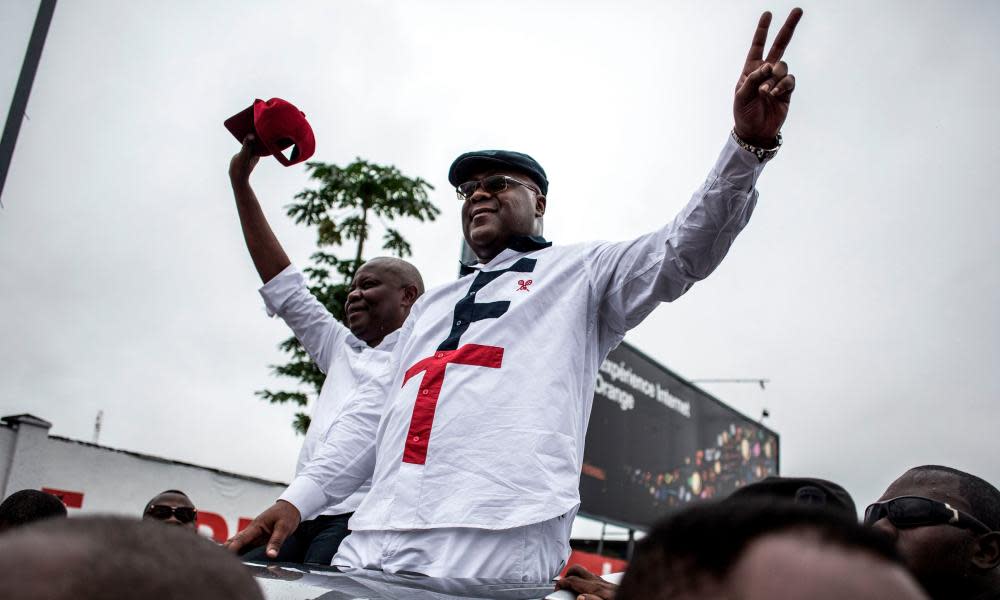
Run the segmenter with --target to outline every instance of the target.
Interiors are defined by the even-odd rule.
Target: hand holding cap
[[[226,120],[223,124],[241,144],[250,133],[257,138],[252,149],[257,156],[273,155],[282,165],[290,166],[306,160],[314,154],[315,148],[314,134],[303,112],[290,103],[280,98],[273,98],[265,102],[258,99],[249,107]],[[282,152],[292,146],[290,156],[286,157]]]

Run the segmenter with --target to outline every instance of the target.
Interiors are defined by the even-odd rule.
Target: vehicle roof
[[[247,561],[248,566],[268,600],[302,600],[307,599],[340,600],[394,600],[402,598],[410,600],[448,600],[471,599],[506,600],[539,600],[554,591],[554,584],[550,582],[516,583],[487,579],[461,579],[429,577],[416,574],[390,574],[379,571],[360,569],[340,572],[337,568],[295,564],[267,564]]]

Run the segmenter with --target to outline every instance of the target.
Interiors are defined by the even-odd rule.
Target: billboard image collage
[[[622,344],[611,353],[600,369],[588,433],[580,485],[582,515],[638,529],[646,529],[671,511],[694,501],[722,498],[741,486],[779,473],[779,441],[777,433],[750,419],[664,368],[627,344]]]

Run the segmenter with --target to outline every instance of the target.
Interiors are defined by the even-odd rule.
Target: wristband
[[[773,148],[767,149],[758,147],[750,144],[739,137],[734,128],[730,134],[734,140],[740,147],[756,156],[760,162],[767,160],[775,156],[782,144],[782,137],[780,131],[776,134],[776,144]]]

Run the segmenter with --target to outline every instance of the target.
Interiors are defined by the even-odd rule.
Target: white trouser
[[[499,579],[520,582],[548,582],[560,572],[570,553],[569,541],[575,509],[568,513],[543,522],[510,529],[494,530],[471,528],[446,528],[394,531],[353,531],[342,543],[332,562],[332,566],[381,570],[388,573],[407,572],[439,577]]]

